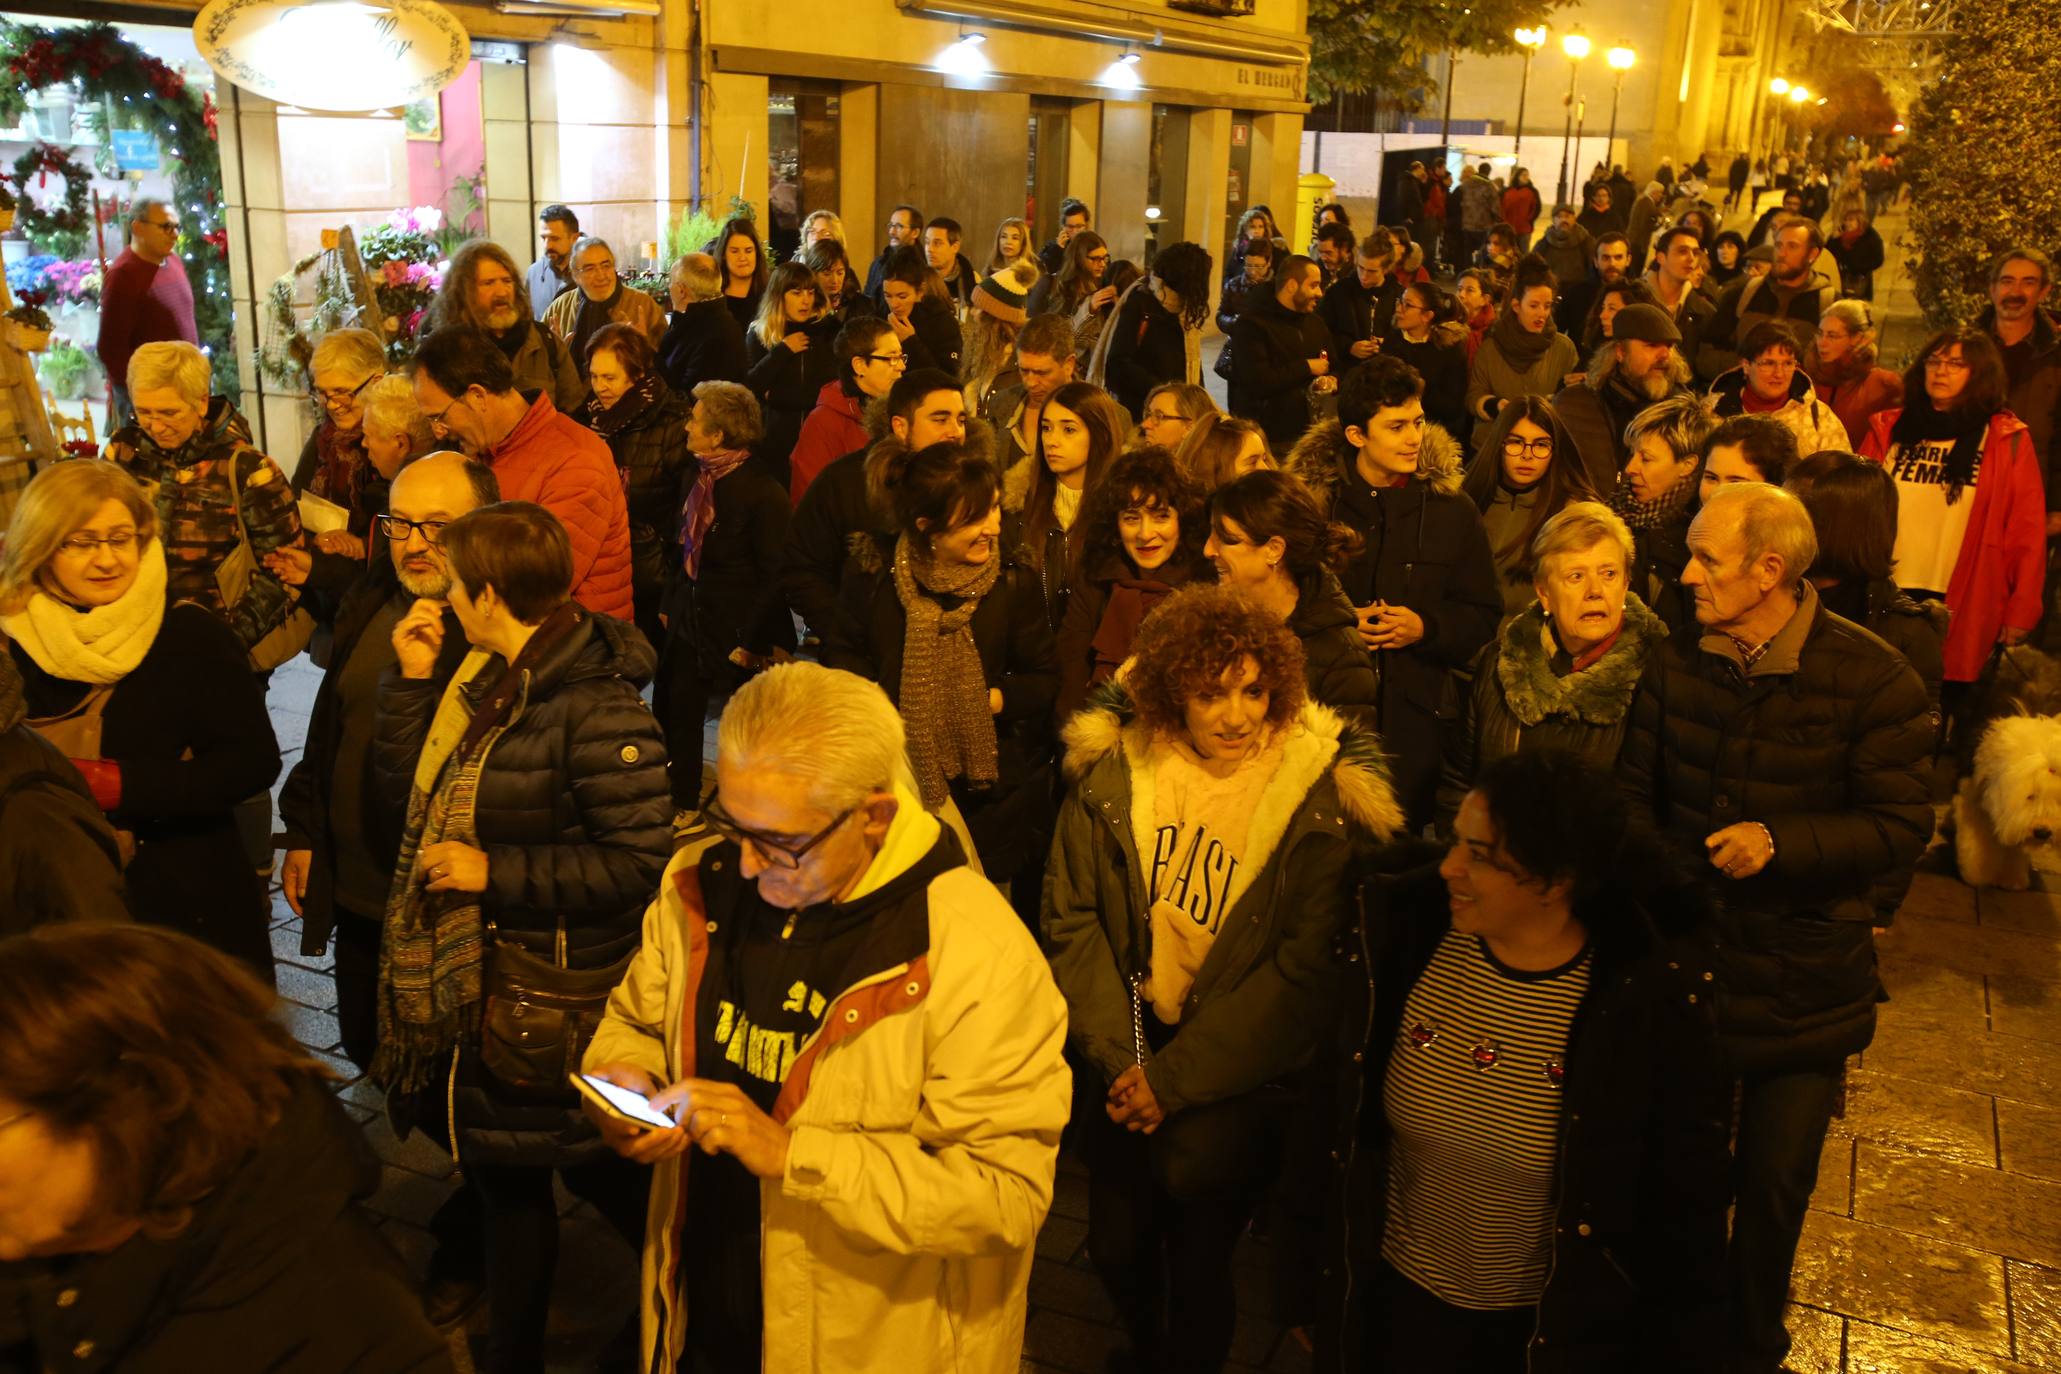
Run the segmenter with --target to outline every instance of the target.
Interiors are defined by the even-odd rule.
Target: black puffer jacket
[[[1551,1263],[1525,1365],[1532,1374],[1637,1374],[1658,1369],[1710,1374],[1723,1367],[1730,1082],[1722,1071],[1712,1017],[1707,905],[1692,887],[1643,900],[1606,890],[1585,913],[1595,961],[1588,989],[1577,1009],[1566,1054]],[[1359,890],[1359,922],[1335,952],[1346,1001],[1330,1063],[1335,1092],[1323,1109],[1328,1170],[1321,1269],[1308,1288],[1321,1294],[1316,1368],[1329,1374],[1366,1368],[1356,1295],[1378,1267],[1386,1213],[1388,1133],[1382,1095],[1406,1000],[1451,926],[1436,848],[1413,842],[1384,852]]]
[[[577,417],[605,439],[624,482],[630,533],[633,587],[639,606],[658,596],[679,564],[678,543],[683,478],[696,464],[687,446],[685,428],[693,403],[656,378],[656,394],[646,403],[633,392],[623,395],[612,408],[600,408],[592,396]]]
[[[1383,353],[1408,363],[1424,380],[1423,402],[1427,421],[1446,430],[1464,448],[1473,424],[1466,407],[1466,393],[1470,377],[1470,363],[1467,348],[1468,327],[1456,321],[1435,326],[1423,342],[1411,342],[1397,330],[1383,341]]]
[[[0,1374],[63,1369],[81,1374],[192,1374],[203,1369],[216,1374],[445,1374],[453,1368],[444,1340],[425,1318],[412,1279],[359,1205],[381,1185],[380,1164],[335,1100],[328,1083],[299,1074],[278,1123],[226,1181],[198,1204],[188,1225],[164,1241],[138,1235],[108,1253],[0,1265]]]
[[[1932,834],[1933,819],[1923,767],[1934,744],[1930,713],[1918,675],[1882,639],[1822,609],[1808,583],[1798,614],[1811,617],[1793,666],[1778,661],[1782,635],[1752,676],[1743,676],[1734,660],[1674,636],[1652,657],[1636,701],[1618,772],[1627,789],[1690,854],[1702,856],[1708,834],[1749,820],[1766,825],[1775,840],[1775,859],[1762,873],[1733,882],[1711,875],[1720,895],[1719,1016],[1728,1055],[1744,1073],[1834,1064],[1871,1042],[1880,990],[1871,932],[1874,884],[1910,870]]]
[[[1558,641],[1552,640],[1545,611],[1537,602],[1503,626],[1496,639],[1477,656],[1472,669],[1472,690],[1462,697],[1460,716],[1446,733],[1444,763],[1435,820],[1441,834],[1447,833],[1467,791],[1487,766],[1523,748],[1556,747],[1577,751],[1608,770],[1618,759],[1633,699],[1648,659],[1669,631],[1635,594],[1627,594],[1621,632],[1602,658],[1587,668],[1560,676],[1552,664]]]
[[[475,834],[489,861],[482,911],[504,941],[515,941],[549,961],[560,920],[565,924],[567,966],[604,969],[636,948],[643,915],[671,853],[672,808],[661,729],[637,693],[651,677],[655,655],[635,627],[581,610],[579,623],[529,669],[529,691],[486,758],[475,801]],[[561,1105],[512,1102],[476,1069],[476,1054],[462,1054],[456,1115],[464,1152],[502,1164],[556,1164],[606,1149],[570,1097]],[[381,683],[373,762],[376,780],[391,804],[405,806],[416,764],[443,694],[434,682],[409,680],[391,670]],[[505,670],[497,658],[460,689],[475,711]]]
[[[790,508],[786,491],[753,462],[746,462],[716,481],[712,490],[716,517],[706,533],[696,578],[681,576],[669,603],[673,635],[691,641],[699,671],[713,682],[724,682],[738,672],[728,661],[732,651],[742,648],[758,656],[794,645],[792,626],[781,600],[779,579],[788,535]]]
[[[1230,413],[1259,422],[1277,452],[1296,442],[1312,422],[1310,387],[1315,378],[1308,363],[1331,348],[1331,336],[1317,316],[1289,310],[1272,294],[1255,301],[1239,320],[1231,335],[1232,363],[1227,405]],[[1334,359],[1334,376],[1344,371]]]
[[[1064,622],[1069,598],[1076,580],[1085,529],[1078,517],[1070,529],[1061,529],[1055,521],[1047,521],[1043,530],[1033,535],[1029,530],[1029,506],[1039,461],[1035,454],[1023,457],[1003,471],[1001,489],[1003,515],[1002,544],[1034,574],[1047,615],[1047,630],[1055,636]]]

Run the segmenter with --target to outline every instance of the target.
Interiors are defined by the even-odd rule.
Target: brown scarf
[[[984,671],[970,627],[971,617],[1000,574],[999,552],[983,563],[939,567],[904,534],[897,543],[893,569],[894,585],[905,614],[906,628],[898,707],[907,726],[908,751],[926,808],[935,811],[949,796],[948,782],[957,777],[974,784],[993,783],[998,777],[997,740]],[[947,611],[937,597],[961,598]]]

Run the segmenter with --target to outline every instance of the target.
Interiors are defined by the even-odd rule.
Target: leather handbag
[[[72,709],[55,716],[25,719],[25,724],[70,759],[97,760],[103,758],[102,747],[104,712],[114,688],[110,684],[93,687]]]
[[[487,986],[481,1032],[481,1063],[497,1083],[517,1094],[539,1100],[565,1100],[573,1097],[567,1078],[575,1072],[603,1016],[609,996],[628,971],[635,949],[611,966],[578,970],[567,966],[565,924],[561,917],[555,933],[553,959],[545,960],[518,943],[499,939],[491,922],[488,926]]]
[[[215,580],[226,608],[235,608],[247,594],[258,563],[244,524],[236,459],[233,453],[225,462],[228,470],[237,540],[236,546],[216,568]],[[250,667],[260,672],[268,672],[298,655],[308,644],[316,628],[316,620],[295,595],[286,618],[249,648]]]

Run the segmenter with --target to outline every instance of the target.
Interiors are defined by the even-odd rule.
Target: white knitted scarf
[[[117,683],[133,671],[154,643],[166,611],[167,570],[162,543],[154,539],[140,552],[138,576],[127,592],[111,604],[82,611],[65,604],[40,589],[33,592],[25,609],[18,614],[0,615],[0,632],[21,645],[42,670],[61,680],[99,685]]]

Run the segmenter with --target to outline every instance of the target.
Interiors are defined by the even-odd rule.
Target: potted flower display
[[[18,204],[17,198],[4,180],[0,180],[0,234],[10,230],[14,227]]]
[[[17,304],[3,316],[5,337],[8,344],[25,352],[40,352],[49,345],[53,321],[42,307],[43,292],[22,292]]]

